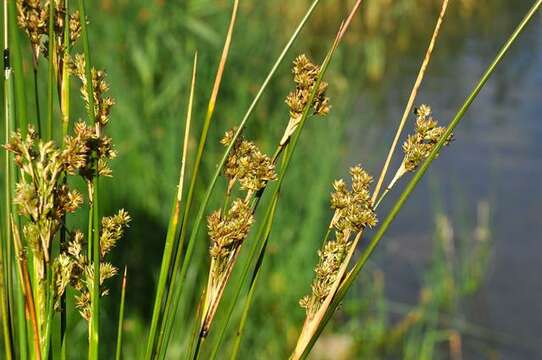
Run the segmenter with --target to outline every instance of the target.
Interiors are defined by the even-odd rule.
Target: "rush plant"
[[[130,302],[127,268],[119,281],[120,293],[115,349],[103,349],[102,298],[109,294],[108,286],[119,271],[109,258],[133,219],[124,208],[109,216],[102,216],[100,201],[109,197],[105,179],[114,175],[109,163],[118,156],[112,139],[107,135],[109,122],[114,119],[115,99],[109,95],[108,73],[94,66],[89,38],[92,34],[92,20],[87,17],[86,1],[52,0],[4,0],[4,148],[2,225],[0,253],[0,310],[4,359],[80,358],[82,353],[71,351],[67,314],[76,311],[87,324],[87,358],[122,358],[125,303]],[[170,215],[149,320],[145,325],[146,341],[139,356],[145,360],[164,359],[172,354],[172,338],[181,339],[182,354],[189,359],[222,357],[227,330],[234,329],[230,356],[237,359],[263,265],[273,241],[272,229],[281,205],[282,191],[299,143],[305,141],[304,126],[312,117],[326,117],[333,109],[333,88],[329,86],[328,72],[354,20],[363,9],[363,0],[356,0],[343,19],[337,19],[336,37],[320,41],[329,42],[326,54],[319,62],[302,53],[294,57],[291,69],[293,81],[290,93],[284,94],[282,131],[265,133],[273,147],[268,154],[258,141],[249,140],[251,120],[256,116],[256,107],[321,1],[313,0],[280,51],[241,119],[220,141],[224,148],[218,156],[209,153],[210,134],[236,30],[240,1],[234,1],[205,113],[196,113],[198,74],[202,73],[196,52],[188,84],[187,104],[179,167],[178,187],[172,195]],[[331,185],[329,224],[316,255],[303,255],[315,260],[312,284],[288,284],[308,291],[300,301],[304,317],[290,359],[305,359],[408,198],[445,145],[453,144],[453,132],[491,75],[541,6],[542,0],[537,0],[498,53],[449,124],[435,120],[440,112],[416,100],[448,9],[448,0],[443,0],[420,68],[377,181],[360,164],[350,167],[350,179],[338,179]],[[188,291],[189,269],[206,269],[198,274],[203,280],[194,295]],[[379,206],[391,191],[401,191],[388,213],[379,214]],[[205,158],[219,159],[209,179],[200,171]],[[187,327],[179,323],[179,308],[188,309],[191,321]],[[401,141],[402,159],[391,177],[389,172]],[[86,112],[86,120],[77,119],[72,108],[74,101]],[[31,59],[31,77],[24,70],[23,57]],[[415,129],[405,137],[403,130],[410,119]],[[363,241],[368,228],[376,231],[370,241]],[[86,232],[81,230],[76,215],[85,219]],[[194,122],[199,121],[200,135],[193,136]],[[200,241],[205,241],[206,252],[197,252]],[[32,78],[32,90],[26,89],[26,77]],[[79,93],[75,96],[70,89],[76,83]],[[46,79],[46,86],[38,86],[40,79]],[[411,177],[401,190],[401,182]]]

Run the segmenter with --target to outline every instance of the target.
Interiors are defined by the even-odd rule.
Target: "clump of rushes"
[[[319,261],[315,269],[315,278],[312,285],[312,292],[301,299],[300,304],[306,311],[307,318],[312,319],[326,299],[332,292],[335,284],[339,281],[340,271],[348,257],[352,243],[351,239],[352,235],[358,233],[367,227],[374,227],[377,223],[377,217],[371,206],[369,187],[373,179],[361,166],[354,166],[349,170],[353,181],[350,190],[343,179],[337,180],[332,184],[334,190],[331,194],[331,207],[335,212],[330,226],[335,232],[335,240],[326,241],[321,250],[318,251]]]
[[[70,239],[68,246],[53,258],[53,240],[63,225],[63,219],[67,213],[73,213],[83,205],[83,196],[75,190],[70,188],[64,174],[71,176],[80,174],[86,179],[90,171],[101,171],[91,167],[88,155],[90,151],[99,151],[100,144],[84,124],[77,124],[76,135],[66,137],[63,148],[57,147],[53,141],[44,142],[39,139],[35,130],[30,126],[26,137],[21,136],[20,131],[14,134],[5,148],[14,154],[15,162],[21,172],[13,201],[17,206],[20,215],[26,218],[23,228],[24,247],[30,250],[32,262],[27,271],[32,274],[35,297],[35,309],[39,332],[38,336],[42,349],[46,348],[48,330],[46,328],[49,321],[48,309],[53,303],[56,310],[60,310],[60,298],[65,292],[67,286],[71,285],[78,293],[76,300],[77,307],[84,318],[88,320],[89,312],[90,291],[94,280],[93,264],[88,257],[88,252],[83,250],[86,245],[83,234],[79,231],[68,232]],[[102,218],[100,237],[101,252],[100,285],[117,273],[117,269],[105,261],[105,257],[121,238],[130,220],[129,215],[121,209],[116,216]],[[107,295],[107,289],[103,288],[100,295]]]
[[[17,0],[17,23],[28,35],[32,51],[35,76],[40,55],[49,58],[48,127],[44,136],[30,127],[25,137],[18,131],[5,148],[15,154],[15,161],[21,171],[14,202],[18,205],[21,215],[28,219],[23,228],[24,242],[23,247],[31,250],[29,272],[32,276],[32,287],[36,287],[36,316],[39,327],[35,336],[39,337],[42,354],[47,354],[51,336],[50,324],[53,310],[61,311],[63,317],[62,332],[65,331],[65,304],[66,288],[71,285],[76,291],[76,307],[84,318],[89,321],[89,342],[97,345],[99,298],[107,294],[105,281],[117,274],[117,268],[107,262],[107,256],[122,236],[130,221],[130,216],[123,210],[110,217],[104,217],[101,221],[96,203],[97,199],[98,177],[113,176],[108,162],[117,156],[111,138],[105,135],[103,130],[109,122],[114,99],[106,95],[109,89],[105,71],[87,67],[84,55],[70,56],[70,49],[79,38],[86,38],[83,11],[70,11],[66,0]],[[89,231],[86,237],[77,229],[70,230],[66,224],[66,214],[77,210],[83,204],[83,196],[70,188],[68,179],[75,176],[81,176],[87,184],[89,212]],[[87,123],[80,121],[75,124],[72,133],[68,134],[69,112],[69,81],[72,74],[81,81],[81,94],[88,113],[92,115]],[[42,142],[53,138],[52,123],[54,114],[53,91],[56,79],[63,125],[62,146],[58,146],[52,141]],[[41,130],[37,83],[35,89],[38,125]],[[60,241],[59,250],[53,250],[52,243],[57,237]]]
[[[286,103],[289,108],[289,122],[272,158],[261,152],[256,145],[240,136],[234,142],[236,128],[227,131],[221,142],[226,147],[232,146],[224,165],[223,174],[228,181],[223,210],[214,211],[208,218],[208,227],[211,244],[210,250],[211,262],[207,287],[203,304],[202,318],[199,339],[206,337],[220,301],[225,287],[235,264],[240,249],[254,221],[254,215],[263,192],[269,182],[277,178],[275,167],[276,162],[303,119],[303,111],[309,105],[309,101],[320,71],[320,67],[312,63],[306,55],[300,55],[294,60],[292,72],[294,76],[295,88],[286,98]],[[329,111],[329,100],[326,96],[327,84],[321,81],[310,106],[314,115],[326,115]],[[230,209],[226,211],[230,197],[237,182],[240,191],[245,193],[244,197],[234,200]]]
[[[317,81],[318,75],[320,71],[320,67],[314,64],[308,59],[306,55],[302,54],[294,60],[292,72],[294,76],[294,81],[297,87],[287,97],[285,101],[290,110],[290,119],[280,143],[282,148],[289,140],[299,125],[302,119],[303,112],[310,98],[314,85]],[[329,104],[329,99],[325,96],[328,86],[327,82],[321,81],[312,103],[313,114],[322,116],[328,114],[330,109]]]
[[[394,177],[388,186],[390,190],[402,176],[409,172],[414,172],[425,159],[427,159],[433,148],[440,138],[446,131],[445,127],[438,126],[438,121],[432,117],[432,111],[430,106],[424,104],[415,109],[416,119],[415,132],[407,137],[402,146],[404,154],[404,158]],[[444,145],[448,145],[452,140],[453,134],[446,141]]]
[[[331,221],[330,230],[335,230],[335,240],[327,241],[328,233],[325,237],[325,242],[322,249],[318,251],[319,261],[315,269],[315,278],[312,283],[311,294],[307,295],[300,300],[300,306],[306,310],[306,318],[295,349],[292,355],[292,359],[299,359],[306,355],[306,350],[317,331],[346,276],[348,267],[358,243],[362,238],[364,229],[374,227],[377,223],[376,208],[400,177],[407,173],[415,171],[423,161],[427,159],[439,141],[446,134],[446,128],[438,126],[438,122],[432,117],[431,107],[422,104],[415,112],[417,117],[416,121],[415,132],[407,137],[403,145],[404,157],[392,181],[374,205],[369,187],[374,179],[360,166],[351,167],[350,172],[353,182],[349,190],[344,180],[336,180],[333,185],[334,190],[331,194],[331,208],[336,211]],[[452,139],[452,134],[445,140],[444,145],[448,145]]]

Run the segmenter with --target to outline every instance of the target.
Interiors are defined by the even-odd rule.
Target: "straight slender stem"
[[[34,98],[36,111],[36,119],[38,132],[39,136],[43,136],[43,126],[41,118],[40,101],[39,96],[38,75],[37,63],[33,69]]]
[[[166,239],[156,294],[151,324],[151,329],[149,333],[148,346],[152,354],[154,343],[154,339],[156,328],[160,316],[160,312],[166,290],[166,283],[168,275],[175,242],[175,238],[177,234],[183,194],[186,163],[188,152],[188,147],[192,116],[193,103],[195,90],[197,69],[197,52],[194,59],[191,84],[186,116],[185,123],[185,130],[183,142],[181,166],[177,192],[175,196],[167,232]],[[162,327],[159,335],[157,352],[159,353],[164,333],[164,327]],[[162,321],[167,321],[167,318]],[[154,331],[152,328],[154,324]],[[146,355],[151,357],[153,355]]]
[[[70,113],[70,73],[67,66],[70,56],[70,33],[69,26],[65,26],[63,37],[63,55],[61,73],[60,95],[59,99],[62,118],[62,142],[64,142],[68,133]],[[61,297],[60,322],[60,356],[61,360],[67,360],[67,310],[66,292],[64,292]],[[60,230],[60,247],[62,251],[67,246],[66,235],[67,214],[63,216],[62,222],[62,226]],[[69,25],[69,15],[70,11],[69,0],[64,0],[65,16],[64,23]],[[67,182],[67,176],[65,176],[63,181]]]
[[[94,276],[92,284],[92,293],[91,297],[92,301],[91,305],[92,309],[91,322],[92,323],[91,327],[92,331],[90,335],[91,337],[90,355],[91,359],[99,359],[99,344],[100,322],[100,265],[101,265],[99,228],[100,223],[99,206],[99,177],[96,175],[93,180],[93,203],[92,207],[93,219],[93,228],[92,232],[93,240],[93,253],[92,260]]]
[[[122,342],[123,324],[124,318],[125,296],[126,292],[127,270],[127,268],[125,267],[122,280],[121,294],[119,314],[118,327],[117,334],[116,353],[115,360],[121,360]]]
[[[402,116],[401,120],[390,148],[385,162],[373,193],[371,201],[374,206],[376,204],[380,190],[382,186],[396,148],[407,120],[415,101],[419,89],[423,80],[425,73],[430,61],[431,57],[447,8],[448,0],[443,0],[440,13],[437,20],[429,45],[427,49],[415,82]]]
[[[53,140],[53,127],[54,105],[54,91],[56,82],[55,79],[55,71],[54,66],[56,54],[55,35],[54,29],[55,15],[55,1],[50,1],[49,6],[49,10],[48,57],[48,62],[49,66],[48,71],[48,91],[47,124],[45,136],[46,140]]]
[[[11,240],[10,220],[11,208],[10,202],[11,196],[11,175],[10,154],[6,149],[5,154],[5,176],[4,199],[5,209],[4,220],[5,232],[3,235],[3,240],[0,251],[0,258],[2,270],[2,287],[0,297],[0,302],[4,340],[4,350],[6,359],[12,359],[14,350],[13,335],[11,326],[10,305],[9,295],[10,273],[8,257],[10,257],[8,244]],[[6,143],[8,142],[10,131],[11,98],[10,94],[11,84],[11,69],[9,61],[8,28],[8,9],[7,0],[4,0],[4,51],[4,62],[3,66],[4,70],[4,114]]]

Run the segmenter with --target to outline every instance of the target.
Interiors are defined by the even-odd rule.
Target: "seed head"
[[[106,75],[105,71],[92,68],[91,70],[94,107],[93,111],[96,117],[94,121],[102,127],[106,126],[110,118],[111,108],[115,105],[115,101],[112,97],[105,96],[109,89],[109,86],[105,79]],[[70,68],[72,73],[80,79],[82,85],[80,90],[87,109],[88,111],[90,108],[90,94],[88,94],[87,83],[87,78],[85,70],[85,59],[83,54],[76,54]]]
[[[222,214],[221,211],[214,211],[208,218],[208,232],[211,243],[210,252],[212,259],[216,261],[215,276],[217,279],[224,270],[228,264],[230,257],[241,245],[246,238],[253,222],[253,216],[248,202],[244,201],[240,199],[236,199],[226,214]]]
[[[426,159],[446,130],[444,127],[439,127],[437,121],[433,119],[431,108],[426,105],[421,105],[416,111],[417,116],[415,134],[409,135],[403,145],[403,151],[405,155],[403,162],[403,164],[405,171],[410,172],[415,171],[422,161]],[[444,145],[448,145],[452,139],[451,135]]]
[[[310,98],[315,85],[317,83],[320,67],[314,64],[303,54],[299,56],[294,60],[293,73],[296,86],[294,90],[288,95],[285,101],[289,108],[290,119],[285,132],[280,142],[281,146],[285,145],[300,124],[304,110],[308,104]],[[313,110],[313,114],[322,116],[329,114],[329,100],[326,96],[328,84],[321,80],[311,105]]]
[[[310,318],[316,314],[322,304],[328,296],[339,274],[339,270],[346,260],[351,246],[350,235],[356,233],[367,227],[374,227],[377,222],[377,217],[371,206],[369,187],[373,179],[361,166],[355,166],[350,169],[352,185],[350,190],[343,179],[334,181],[331,196],[331,208],[336,211],[331,223],[332,227],[335,231],[335,240],[327,241],[318,253],[319,261],[315,269],[315,278],[311,287],[312,293],[300,299],[300,305],[306,310],[306,314]]]
[[[266,154],[262,153],[254,143],[245,140],[239,136],[227,159],[224,169],[224,175],[228,178],[229,182],[228,190],[230,190],[235,182],[238,181],[242,190],[255,192],[263,188],[268,182],[276,179],[275,167],[272,161]],[[221,142],[226,146],[230,146],[235,129],[227,131]]]
[[[343,232],[357,232],[366,227],[372,227],[376,225],[377,219],[371,205],[369,187],[372,181],[372,177],[360,166],[355,166],[350,169],[350,173],[352,177],[352,189],[348,190],[347,186],[343,180],[336,180],[333,185],[334,190],[331,194],[331,207],[336,211],[331,225],[338,231]]]
[[[127,212],[122,208],[116,215],[109,217],[104,217],[102,220],[102,225],[100,241],[100,249],[102,258],[111,251],[111,250],[116,244],[120,238],[122,238],[124,231],[129,225],[131,218]]]

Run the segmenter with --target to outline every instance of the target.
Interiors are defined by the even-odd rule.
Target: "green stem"
[[[181,204],[183,196],[183,189],[185,173],[186,161],[188,153],[188,146],[192,117],[192,113],[197,71],[197,52],[194,57],[193,71],[185,125],[185,131],[183,144],[181,165],[178,188],[174,200],[172,208],[167,232],[166,239],[156,294],[147,347],[148,351],[152,353],[155,342],[156,329],[160,316],[160,312],[166,291],[167,281],[176,238],[178,234],[178,227],[181,210]],[[163,343],[164,327],[161,327],[159,335],[157,348],[158,354]],[[151,353],[145,356],[152,357]],[[167,321],[170,319],[166,318],[162,321]]]
[[[435,146],[430,154],[410,181],[389,213],[384,220],[376,233],[367,247],[363,252],[352,270],[345,279],[340,287],[315,335],[305,350],[303,356],[304,359],[309,353],[317,339],[352,285],[354,280],[367,262],[370,257],[394,220],[438,154],[453,131],[463,118],[467,111],[508,51],[542,4],[542,0],[537,0],[522,20],[488,67],[461,107],[456,114],[437,144]]]
[[[34,95],[35,104],[36,110],[36,118],[38,133],[40,137],[44,135],[43,132],[43,128],[41,119],[40,102],[39,98],[38,77],[38,73],[37,64],[36,64],[33,70]]]
[[[115,360],[121,360],[122,340],[124,314],[125,298],[126,288],[127,272],[127,268],[125,267],[122,281],[121,294],[120,306],[119,313],[118,327],[117,336],[116,353]]]
[[[83,43],[83,47],[85,60],[85,72],[87,93],[89,94],[88,99],[89,104],[87,111],[88,118],[89,120],[89,124],[93,124],[96,120],[94,98],[93,94],[91,57],[87,24],[87,19],[84,0],[78,0],[78,6],[80,15],[81,33],[81,38]]]
[[[48,110],[47,125],[45,137],[46,140],[53,140],[53,123],[54,99],[55,79],[54,60],[56,55],[55,42],[54,24],[55,18],[55,1],[50,1],[49,8],[49,18],[48,41],[48,62],[49,66],[48,71]]]
[[[92,180],[92,203],[91,210],[92,224],[88,239],[89,257],[93,265],[94,275],[91,292],[91,318],[89,324],[89,359],[98,359],[99,355],[99,351],[100,297],[100,269],[99,206],[98,202],[99,196],[99,179],[97,173]],[[97,136],[100,136],[99,131],[99,125],[96,121],[93,84],[92,77],[92,70],[90,49],[85,4],[84,0],[78,0],[78,5],[80,16],[81,32],[85,61],[85,67],[86,89],[88,95],[88,103],[87,114],[89,124],[94,124],[97,128]]]
[[[252,304],[258,278],[260,273],[259,272],[263,262],[264,256],[272,226],[276,205],[278,201],[278,196],[276,201],[274,201],[272,205],[272,211],[266,226],[266,235],[263,247],[260,251],[260,254],[257,261],[250,284],[249,291],[243,307],[243,310],[239,326],[235,336],[232,352],[230,359],[231,360],[237,359],[242,337],[250,309]],[[217,352],[213,352],[212,359],[216,358]],[[215,351],[219,348],[217,347]]]
[[[100,265],[101,260],[100,251],[100,243],[99,228],[100,222],[98,197],[99,191],[99,177],[96,175],[93,180],[93,229],[92,233],[93,239],[93,254],[92,259],[94,274],[94,280],[92,284],[91,307],[92,305],[91,322],[91,330],[90,359],[99,359],[99,344],[100,322]]]
[[[15,1],[8,1],[9,10],[9,27],[11,64],[13,71],[15,87],[15,101],[17,116],[17,122],[23,136],[26,136],[28,124],[26,104],[26,100],[25,83],[22,60],[21,51],[19,41],[19,34],[16,22],[17,13]]]
[[[52,326],[53,314],[54,306],[53,308],[54,300],[55,284],[55,280],[53,272],[50,264],[47,264],[47,284],[49,284],[46,297],[45,332],[43,342],[43,348],[42,355],[45,360],[53,357],[51,353],[51,330]]]
[[[11,189],[11,173],[10,154],[6,149],[5,154],[5,186],[4,190],[5,206],[5,215],[4,219],[5,233],[3,236],[3,241],[0,247],[0,258],[2,270],[2,287],[0,297],[0,302],[4,340],[4,350],[6,359],[13,359],[13,335],[11,326],[10,305],[9,295],[10,273],[9,259],[10,255],[8,250],[11,239],[10,218],[11,210],[10,199],[12,198]],[[9,62],[8,35],[8,14],[7,1],[5,0],[4,5],[4,103],[5,135],[8,144],[11,124],[12,104],[13,97],[11,80],[11,70]]]
[[[69,26],[64,26],[63,43],[62,75],[61,76],[62,80],[59,97],[62,116],[62,140],[63,144],[68,133],[70,112],[70,74],[68,70],[69,53],[70,45],[70,33]],[[67,309],[66,292],[64,292],[61,297],[60,322],[60,356],[61,360],[67,360]],[[65,214],[62,220],[61,234],[60,235],[61,243],[60,245],[61,251],[66,248],[67,244],[66,237],[66,225],[67,217]],[[69,24],[69,13],[70,9],[69,4],[69,0],[64,0],[65,14],[64,24]],[[67,182],[67,176],[65,176],[63,181]]]

